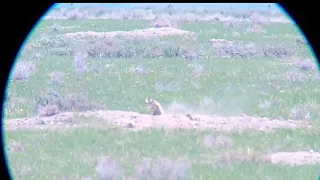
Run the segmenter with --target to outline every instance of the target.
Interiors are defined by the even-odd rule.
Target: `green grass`
[[[96,73],[91,72],[82,74],[76,73],[73,67],[73,57],[42,54],[43,58],[31,60],[36,64],[37,72],[26,81],[9,81],[7,92],[13,95],[14,106],[8,107],[4,110],[6,118],[14,118],[35,116],[35,97],[51,88],[64,95],[72,93],[82,93],[92,101],[101,103],[111,110],[124,110],[148,113],[143,101],[147,97],[156,97],[166,108],[174,101],[184,104],[196,111],[201,110],[200,103],[207,97],[215,102],[215,107],[206,107],[205,112],[222,115],[238,115],[242,113],[250,115],[289,119],[294,111],[300,110],[301,117],[308,115],[315,125],[319,126],[319,118],[320,98],[319,94],[320,84],[316,78],[317,70],[301,71],[296,65],[286,65],[280,60],[268,58],[236,59],[216,58],[212,56],[212,48],[208,40],[212,38],[221,38],[248,43],[278,45],[285,45],[296,52],[298,57],[304,58],[312,56],[308,48],[296,45],[294,36],[300,34],[292,24],[273,24],[264,27],[268,33],[260,35],[242,35],[238,37],[232,37],[232,31],[221,24],[210,22],[194,22],[178,25],[180,29],[196,32],[197,40],[194,44],[201,46],[208,56],[202,60],[187,61],[180,58],[140,58],[136,57],[128,59],[106,58],[100,59],[88,58],[89,65],[98,65],[100,72]],[[254,132],[250,131],[230,134],[205,131],[181,130],[168,131],[164,130],[152,130],[137,132],[127,132],[119,129],[108,128],[104,130],[92,129],[80,129],[69,131],[45,131],[37,132],[25,131],[5,132],[5,140],[7,144],[13,141],[19,142],[23,148],[21,152],[7,151],[9,164],[16,179],[79,179],[85,177],[98,178],[93,169],[100,156],[109,155],[121,161],[121,165],[125,170],[126,176],[134,173],[134,167],[143,157],[176,159],[186,157],[192,160],[193,164],[187,179],[311,179],[316,179],[318,175],[319,165],[307,165],[296,167],[281,165],[272,165],[265,162],[250,162],[217,168],[220,153],[246,150],[248,146],[257,152],[266,153],[276,151],[320,150],[320,141],[315,140],[317,135],[310,131],[302,130],[278,130],[273,133]],[[28,42],[34,42],[41,37],[51,37],[69,32],[88,31],[98,32],[140,29],[150,27],[151,21],[141,20],[46,20],[39,23]],[[231,148],[207,148],[203,146],[203,138],[207,135],[224,135],[233,141]],[[49,74],[55,70],[65,73],[64,83],[58,85],[51,85]],[[188,64],[199,64],[203,66],[205,75],[198,77],[192,76],[192,69]],[[128,73],[130,69],[139,66],[152,72],[146,75]],[[302,82],[293,82],[288,77],[289,72],[296,73],[296,76],[302,78]],[[156,84],[173,85],[173,89],[168,88],[157,92]],[[247,27],[242,25],[236,31],[243,34]],[[179,38],[169,37],[162,40],[179,41]],[[266,102],[272,105],[266,107],[260,105]],[[58,31],[53,31],[53,26],[57,26]]]
[[[131,175],[134,171],[134,166],[145,157],[152,158],[165,157],[171,159],[186,158],[192,161],[192,167],[188,173],[189,179],[266,179],[270,178],[283,179],[312,179],[316,177],[320,165],[306,165],[298,167],[292,167],[288,165],[273,165],[263,162],[248,162],[241,164],[224,165],[219,160],[220,152],[245,151],[248,147],[257,152],[264,152],[271,148],[278,148],[277,151],[288,151],[318,149],[320,148],[320,143],[316,141],[312,133],[303,131],[282,130],[269,134],[260,132],[228,133],[221,133],[206,131],[178,130],[169,131],[163,130],[151,130],[136,132],[125,131],[115,128],[108,128],[104,130],[90,129],[79,129],[61,132],[55,131],[46,131],[36,132],[24,131],[7,133],[5,139],[7,143],[13,140],[20,143],[24,150],[21,152],[7,151],[9,162],[12,168],[12,172],[15,178],[20,179],[55,179],[61,177],[71,178],[92,176],[90,177],[96,177],[94,170],[96,164],[99,157],[107,155],[111,156],[120,161],[121,167],[125,169],[127,176]],[[224,136],[232,141],[232,147],[209,147],[204,146],[204,137],[209,135],[214,136]],[[28,172],[23,171],[23,166],[29,166],[35,168]]]
[[[143,103],[145,97],[156,96],[166,107],[175,100],[185,104],[189,104],[195,108],[203,98],[208,97],[220,104],[220,109],[212,110],[212,113],[223,113],[236,114],[244,113],[252,115],[289,118],[291,108],[298,104],[302,104],[306,102],[314,102],[319,108],[320,97],[317,96],[319,83],[309,72],[299,72],[297,68],[279,64],[275,61],[263,59],[254,61],[249,59],[237,60],[232,61],[223,59],[205,60],[196,63],[204,65],[206,75],[197,78],[192,75],[192,69],[187,66],[195,63],[189,62],[178,59],[136,59],[124,60],[104,59],[99,65],[101,69],[100,73],[89,73],[78,79],[79,75],[72,70],[72,57],[67,57],[49,56],[37,62],[38,71],[36,75],[31,77],[27,82],[13,82],[9,85],[10,93],[14,93],[18,98],[23,98],[32,103],[37,94],[47,90],[49,88],[53,88],[62,94],[77,93],[84,93],[93,101],[99,101],[106,105],[108,109],[121,110],[127,110],[141,112],[146,112]],[[23,117],[28,115],[36,115],[31,110],[35,107],[31,104],[19,105],[25,110],[21,113],[19,109],[9,109],[7,117]],[[55,87],[49,84],[50,80],[49,74],[54,70],[58,70],[66,74],[65,82]],[[300,84],[289,82],[285,75],[289,71],[293,71],[306,76],[306,80]],[[171,91],[157,92],[155,87],[157,83],[166,84],[174,83],[181,89],[178,91]],[[138,65],[146,69],[154,71],[147,75],[142,75],[132,74],[125,72],[131,67],[133,68]],[[268,108],[270,109],[259,108],[259,103],[264,100],[272,102],[281,100],[284,102]],[[314,118],[318,116],[317,111],[311,111],[311,116]],[[107,64],[112,64],[112,67],[104,66]],[[92,63],[98,63],[98,62],[92,59]]]

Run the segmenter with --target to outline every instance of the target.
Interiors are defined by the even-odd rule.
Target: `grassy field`
[[[319,112],[320,104],[318,70],[315,60],[305,60],[313,57],[307,46],[296,44],[296,38],[300,33],[292,24],[276,23],[261,26],[267,33],[257,34],[244,33],[249,25],[243,24],[234,29],[225,27],[221,22],[192,22],[179,24],[178,28],[196,33],[196,41],[174,37],[166,37],[148,41],[128,41],[119,39],[110,46],[115,50],[100,58],[93,53],[85,59],[87,71],[83,73],[73,66],[76,60],[71,42],[64,42],[58,35],[66,33],[85,31],[105,32],[112,31],[126,31],[151,27],[151,21],[139,20],[43,20],[34,30],[27,43],[28,49],[23,52],[16,62],[28,61],[34,65],[33,72],[23,80],[11,80],[8,86],[8,100],[4,111],[6,119],[37,116],[36,108],[37,98],[51,89],[64,97],[71,94],[80,94],[87,98],[87,102],[98,104],[109,110],[122,110],[149,113],[143,101],[147,97],[156,97],[167,108],[175,101],[197,112],[227,116],[245,114],[255,116],[298,120],[303,119],[309,120],[315,125],[320,126]],[[187,159],[191,166],[185,173],[183,163],[170,166],[168,162],[161,165],[178,169],[173,174],[183,173],[186,179],[291,179],[316,179],[319,174],[320,165],[305,165],[293,167],[286,165],[274,165],[254,159],[239,159],[235,153],[241,152],[239,156],[252,157],[248,152],[264,154],[281,151],[320,150],[319,129],[311,131],[303,130],[279,130],[269,133],[250,131],[238,133],[186,130],[150,130],[133,132],[110,127],[103,129],[94,129],[86,128],[62,131],[5,131],[5,140],[8,149],[7,155],[14,179],[79,179],[88,177],[98,179],[95,167],[99,157],[107,155],[118,161],[126,177],[131,176],[138,171],[134,168],[144,158],[168,158],[171,162],[181,158]],[[264,56],[241,58],[236,57],[228,58],[214,56],[212,44],[208,41],[213,38],[221,38],[244,43],[253,43],[264,46],[283,47],[296,56],[298,61],[285,57],[281,59]],[[208,140],[220,137],[227,145],[208,145]],[[186,59],[180,56],[192,52],[205,58]],[[49,75],[53,72],[59,72],[64,75],[58,80],[54,80],[56,75]],[[304,71],[301,62],[308,63],[313,67]],[[149,72],[145,74],[136,73],[135,67]],[[159,168],[154,170],[163,175],[167,172]],[[93,50],[98,47],[92,39],[87,41],[92,43]],[[109,168],[111,174],[121,168]],[[160,49],[162,57],[157,57],[156,50]],[[202,76],[193,76],[194,71],[200,72]],[[167,179],[159,175],[151,179]],[[136,175],[142,179],[143,173]],[[87,46],[82,45],[78,50]],[[148,46],[152,49],[147,51]],[[236,31],[239,35],[234,35]]]
[[[190,171],[186,172],[186,179],[281,179],[294,179],[298,180],[303,179],[316,179],[320,165],[306,165],[294,167],[287,165],[272,165],[254,160],[238,160],[235,151],[246,152],[248,147],[252,148],[255,153],[268,153],[278,151],[293,151],[309,149],[320,149],[320,144],[315,139],[315,135],[309,132],[302,131],[280,130],[275,133],[269,134],[257,132],[247,132],[240,134],[219,133],[206,131],[201,132],[197,131],[177,130],[172,131],[162,130],[152,130],[137,132],[128,132],[115,128],[107,128],[106,130],[82,129],[60,132],[56,131],[52,132],[11,132],[6,134],[6,143],[16,142],[23,150],[15,152],[9,151],[8,157],[15,179],[77,179],[91,176],[94,180],[98,177],[95,173],[95,166],[99,157],[108,155],[119,161],[124,173],[128,176],[134,174],[136,165],[144,158],[158,159],[160,157],[176,160],[184,157],[192,163],[192,167]],[[221,136],[227,139],[231,142],[229,146],[206,146],[204,142],[206,136]],[[178,169],[183,172],[183,167]],[[228,154],[223,154],[223,152],[228,152]],[[244,152],[242,156],[246,156]]]

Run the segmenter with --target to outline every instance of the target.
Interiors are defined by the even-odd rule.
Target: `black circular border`
[[[2,41],[3,48],[2,49],[1,63],[2,71],[0,80],[2,93],[1,100],[3,103],[7,83],[7,79],[11,71],[11,67],[20,48],[29,33],[42,15],[55,3],[42,1],[38,2],[27,1],[22,3],[14,2],[7,2],[2,8],[8,8],[9,12],[3,9],[2,14],[2,37],[4,37],[4,42]],[[318,26],[319,18],[319,12],[316,8],[318,7],[315,1],[304,1],[292,0],[290,1],[280,1],[279,4],[296,23],[304,34],[313,50],[313,51],[319,66],[319,43],[318,34],[320,31]],[[1,138],[2,143],[1,154],[1,170],[2,178],[11,179],[9,173],[4,152],[5,151],[3,138]],[[3,104],[1,104],[1,109],[3,108]],[[3,137],[3,132],[0,136]],[[2,116],[2,110],[1,112],[1,118]]]

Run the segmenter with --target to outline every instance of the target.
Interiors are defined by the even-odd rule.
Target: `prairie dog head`
[[[145,102],[146,104],[150,104],[156,101],[155,100],[154,98],[145,98]]]

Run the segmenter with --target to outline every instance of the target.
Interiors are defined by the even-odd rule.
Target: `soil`
[[[63,38],[65,38],[69,40],[76,40],[88,38],[96,38],[103,39],[108,38],[106,39],[112,38],[118,35],[121,35],[125,37],[131,37],[131,38],[135,37],[150,38],[166,36],[172,36],[172,35],[189,37],[193,37],[196,35],[192,32],[191,32],[170,27],[162,27],[160,28],[152,28],[142,29],[130,31],[122,31],[102,32],[95,32],[91,31],[85,32],[79,32],[62,34]]]
[[[271,163],[276,164],[298,165],[310,164],[311,165],[320,164],[320,152],[306,151],[300,151],[298,152],[278,152],[271,155],[270,154],[270,159]]]
[[[5,120],[5,129],[9,130],[22,129],[46,129],[70,127],[94,127],[99,126],[102,124],[112,124],[124,128],[139,130],[151,128],[182,129],[208,129],[219,131],[236,131],[249,129],[268,132],[277,129],[312,128],[308,121],[290,120],[284,120],[272,119],[264,117],[254,117],[245,115],[224,117],[224,116],[193,114],[167,114],[158,116],[154,116],[146,114],[141,114],[136,112],[118,111],[110,111],[98,110],[100,111],[76,112],[65,112],[51,116],[14,119],[9,119]]]

